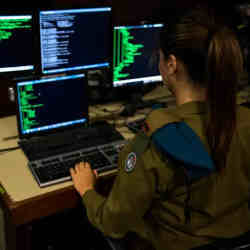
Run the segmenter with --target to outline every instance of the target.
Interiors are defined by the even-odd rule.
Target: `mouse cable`
[[[2,138],[3,141],[14,140],[14,139],[18,139],[18,137],[20,136],[16,135],[14,136],[13,136]]]
[[[114,110],[109,110],[106,108],[97,107],[97,109],[103,112],[110,114],[112,117],[112,125],[116,126],[116,122],[117,118],[120,118],[119,113],[122,111],[123,107],[118,108],[120,109]]]
[[[21,146],[15,146],[17,147],[12,147],[8,148],[0,149],[0,153],[8,152],[13,151],[21,148],[19,147]]]

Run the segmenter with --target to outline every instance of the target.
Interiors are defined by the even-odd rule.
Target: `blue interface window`
[[[111,7],[106,7],[104,8],[89,8],[65,10],[43,11],[39,12],[41,55],[41,65],[42,73],[46,74],[63,72],[77,70],[81,70],[108,67],[111,53],[110,47],[111,39]]]

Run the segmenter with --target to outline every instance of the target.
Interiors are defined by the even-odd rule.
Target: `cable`
[[[119,113],[122,111],[123,107],[123,106],[120,107],[116,110],[112,111],[107,109],[108,108],[102,108],[97,106],[95,107],[98,112],[99,109],[99,111],[110,114],[112,119],[112,125],[116,126],[117,125],[116,122],[117,118],[120,118]],[[96,114],[98,113],[96,112],[95,112]]]
[[[14,139],[18,139],[18,135],[14,135],[16,136],[13,136],[2,138],[3,141],[13,140]]]
[[[112,110],[108,110],[107,108],[96,107],[96,108],[105,113],[108,113],[113,115],[114,114],[118,114],[122,111],[123,107],[122,105],[121,107],[120,107],[116,110],[110,111]]]
[[[0,149],[0,153],[8,152],[13,151],[21,148],[19,147],[21,146],[18,146],[9,148]]]

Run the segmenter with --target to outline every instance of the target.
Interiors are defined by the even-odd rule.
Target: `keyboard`
[[[73,130],[67,131],[63,131],[59,133],[43,136],[37,137],[33,137],[29,139],[20,140],[19,144],[29,161],[47,158],[51,156],[58,155],[65,153],[76,151],[83,148],[89,148],[109,143],[116,141],[124,140],[123,136],[111,125],[107,123],[102,124],[98,124],[87,128],[77,128]]]
[[[128,122],[126,125],[130,131],[134,133],[139,133],[137,132],[141,131],[143,125],[145,120],[145,118],[141,118],[133,121]]]
[[[123,147],[126,143],[125,139],[120,141],[106,144],[95,147],[88,148],[83,150],[79,150],[72,153],[70,153],[49,157],[48,158],[29,162],[28,165],[32,173],[40,187],[44,187],[69,180],[71,180],[69,169],[74,167],[78,163],[82,161],[90,163],[92,169],[97,171],[98,174],[108,171],[113,170],[117,168],[118,157],[119,153]]]
[[[99,174],[117,168],[117,161],[119,152],[126,142],[123,136],[111,125],[106,122],[100,122],[100,121],[87,128],[78,128],[68,131],[63,131],[59,133],[22,140],[18,142],[28,159],[28,166],[40,187],[44,187],[66,181],[71,179],[70,173],[69,169],[75,167],[76,164],[82,161],[89,162],[93,170],[96,170]]]

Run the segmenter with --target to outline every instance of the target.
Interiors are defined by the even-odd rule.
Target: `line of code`
[[[22,125],[24,130],[27,130],[33,127],[34,126],[39,124],[36,120],[36,110],[44,106],[43,104],[32,104],[33,99],[34,100],[36,100],[39,98],[34,93],[33,85],[27,85],[20,87],[20,107],[23,119],[22,120]]]
[[[9,39],[13,34],[13,32],[17,29],[30,29],[32,28],[30,22],[31,19],[29,18],[24,18],[22,19],[0,19],[0,41],[5,39]]]
[[[143,48],[145,46],[142,44],[134,44],[133,42],[134,38],[129,31],[130,30],[126,28],[122,28],[120,29],[114,30],[114,46],[113,67],[113,73],[114,81],[118,81],[122,79],[126,78],[131,74],[127,73],[123,73],[124,69],[128,67],[135,62],[135,57],[143,54],[139,50]]]
[[[43,15],[41,17],[41,26],[42,26],[41,30],[42,40],[41,39],[43,57],[45,68],[50,68],[56,67],[62,65],[67,65],[72,54],[72,50],[70,46],[70,42],[72,37],[75,33],[75,15],[71,14],[67,14],[63,13],[65,14]]]

